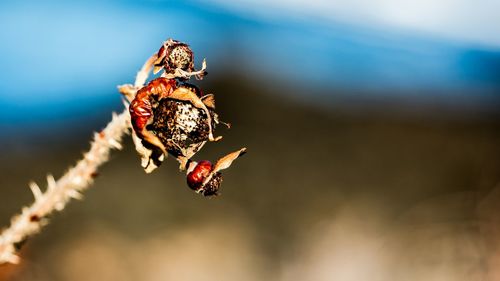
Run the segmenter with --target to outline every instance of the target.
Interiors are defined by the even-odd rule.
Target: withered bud
[[[192,51],[188,45],[177,40],[169,39],[163,45],[159,50],[157,56],[158,58],[155,62],[155,68],[158,72],[162,67],[166,73],[174,73],[176,69],[180,69],[185,71],[190,72],[194,71],[194,55]]]
[[[242,155],[246,152],[246,148],[243,148],[227,155],[218,160],[214,166],[210,161],[204,160],[197,163],[197,162],[192,161],[187,168],[187,185],[193,190],[206,196],[211,196],[218,195],[218,191],[223,179],[220,171],[229,167],[235,159]]]
[[[202,186],[205,179],[210,173],[211,172],[213,167],[210,161],[204,160],[198,163],[194,162],[191,163],[190,169],[188,169],[187,178],[187,183],[190,188],[196,191],[198,191]]]
[[[222,176],[223,175],[219,172],[213,174],[209,181],[204,184],[202,194],[205,196],[215,196],[219,194],[218,191],[223,180]]]
[[[201,193],[205,196],[213,196],[218,194],[219,187],[222,182],[222,173],[218,172],[210,174],[213,170],[213,166],[210,161],[204,160],[197,163],[195,162],[191,162],[187,175],[187,183],[190,188],[196,192]]]
[[[166,98],[159,101],[157,107],[153,109],[153,122],[147,128],[155,133],[166,148],[168,152],[175,156],[182,155],[182,149],[186,149],[193,144],[198,144],[208,140],[210,129],[208,125],[208,120],[206,112],[194,106],[188,102]],[[218,117],[214,111],[210,110],[212,121],[212,128],[215,128]]]

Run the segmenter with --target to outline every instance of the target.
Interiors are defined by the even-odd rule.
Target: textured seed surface
[[[185,46],[176,46],[171,52],[169,56],[169,59],[175,67],[180,68],[186,70],[190,70],[187,68],[189,68],[191,61],[191,52],[189,48]]]
[[[164,99],[159,101],[158,105],[154,110],[154,116],[153,123],[147,128],[154,132],[166,147],[169,152],[175,155],[180,153],[178,147],[187,148],[190,144],[197,143],[207,140],[209,132],[209,127],[207,121],[207,116],[205,112],[195,107],[189,103],[170,99]]]
[[[220,186],[222,182],[222,174],[219,172],[218,172],[213,175],[213,176],[210,180],[210,181],[206,183],[203,187],[203,195],[206,196],[213,196],[218,194],[218,191]]]

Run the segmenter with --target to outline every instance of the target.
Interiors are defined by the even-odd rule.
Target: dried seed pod
[[[215,100],[212,94],[204,95],[200,89],[194,85],[186,83],[179,85],[172,79],[162,77],[155,79],[139,90],[137,94],[130,104],[131,121],[134,131],[132,135],[137,150],[141,157],[141,164],[148,174],[157,168],[168,154],[172,154],[181,164],[181,170],[185,169],[188,160],[208,141],[219,141],[222,137],[213,137],[214,126],[219,123],[218,117],[215,111]]]
[[[232,161],[244,153],[245,148],[227,155],[221,159],[214,165],[207,161],[197,163],[190,160],[207,141],[219,141],[221,136],[215,137],[213,133],[215,126],[220,123],[230,127],[228,123],[220,122],[215,111],[215,100],[212,94],[204,95],[198,87],[185,83],[178,84],[179,81],[184,81],[194,76],[201,80],[206,74],[206,63],[204,59],[201,70],[194,71],[193,65],[194,59],[193,53],[187,44],[170,39],[165,42],[158,52],[150,58],[141,72],[147,71],[154,65],[153,73],[164,70],[160,77],[153,80],[138,90],[134,96],[134,86],[123,86],[119,90],[131,99],[129,110],[133,129],[132,136],[137,151],[141,157],[141,165],[148,174],[161,164],[168,154],[173,155],[180,163],[180,170],[188,170],[187,180],[190,188],[207,196],[217,195],[222,179],[220,170],[228,168]],[[141,79],[146,80],[147,76],[138,75]]]
[[[210,161],[204,160],[197,163],[196,162],[192,162],[191,168],[186,177],[188,186],[197,193],[201,193],[205,196],[214,196],[218,194],[218,191],[222,182],[222,173],[218,172],[211,174],[214,167]]]
[[[146,128],[153,132],[161,141],[169,153],[176,157],[185,155],[184,151],[193,145],[198,145],[208,140],[210,129],[206,112],[194,106],[190,103],[185,101],[180,101],[168,98],[159,101],[157,106],[153,110],[153,122]],[[212,128],[215,128],[218,118],[217,114],[212,110],[208,110],[211,116]]]
[[[205,196],[215,196],[219,194],[218,192],[223,179],[221,174],[222,173],[218,172],[213,174],[208,182],[204,183],[202,188],[203,190],[202,194]]]
[[[189,187],[198,193],[200,193],[206,196],[211,196],[218,195],[218,191],[223,179],[220,171],[229,167],[235,159],[246,153],[246,147],[220,158],[215,165],[212,165],[210,161],[205,160],[198,162],[191,161],[187,170],[187,183]]]
[[[194,71],[194,56],[192,51],[188,45],[179,41],[171,39],[168,39],[159,50],[157,56],[158,57],[154,64],[155,66],[154,72],[156,73],[163,68],[166,73],[174,73],[176,69],[179,69],[188,72]]]

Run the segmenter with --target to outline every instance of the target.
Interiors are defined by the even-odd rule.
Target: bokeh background
[[[144,173],[129,138],[122,152],[114,152],[83,201],[72,202],[64,212],[53,216],[43,232],[29,240],[21,250],[22,262],[16,266],[0,266],[0,280],[470,280],[500,280],[500,34],[500,1],[445,0],[267,1],[87,1],[5,1],[0,3],[0,224],[7,225],[11,216],[33,200],[27,184],[33,179],[43,186],[48,172],[58,177],[87,150],[92,132],[103,128],[114,111],[121,111],[123,106],[115,86],[131,82],[143,62],[169,37],[190,43],[195,52],[198,66],[207,57],[209,75],[197,84],[216,95],[219,114],[234,125],[230,130],[218,129],[225,139],[220,143],[207,145],[196,159],[213,159],[246,145],[249,152],[226,172],[220,198],[205,199],[186,188],[185,176],[177,171],[177,163],[170,159],[151,176]]]

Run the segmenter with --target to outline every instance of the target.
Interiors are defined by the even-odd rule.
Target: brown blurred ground
[[[145,175],[129,140],[123,152],[115,152],[82,202],[73,202],[63,213],[55,215],[41,234],[29,240],[21,252],[23,263],[16,267],[0,267],[0,279],[7,280],[498,280],[500,257],[498,250],[500,186],[500,119],[465,115],[458,118],[433,118],[428,116],[366,112],[352,113],[323,106],[315,107],[292,98],[282,103],[283,95],[238,79],[218,81],[205,87],[216,93],[220,116],[234,125],[230,131],[220,128],[218,132],[226,137],[221,143],[207,145],[198,158],[213,159],[246,145],[249,152],[226,172],[221,196],[214,199],[202,198],[188,189],[183,175],[177,172],[177,165],[171,158],[153,175]],[[107,118],[78,130],[69,128],[49,135],[40,134],[4,145],[1,150],[0,205],[0,221],[4,226],[20,206],[32,200],[27,184],[32,178],[42,184],[46,173],[53,172],[57,177],[87,149],[91,132],[103,126]]]

